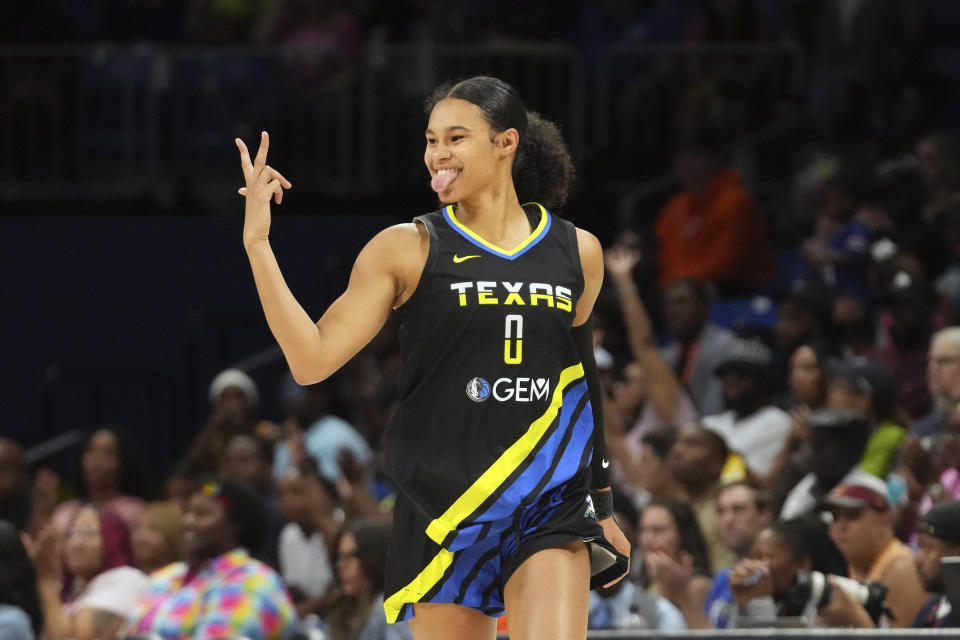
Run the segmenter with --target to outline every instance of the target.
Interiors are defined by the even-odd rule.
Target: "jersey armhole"
[[[567,236],[574,268],[576,274],[578,286],[577,299],[582,295],[585,287],[585,282],[583,274],[576,228],[574,224],[566,220],[563,221]]]
[[[437,230],[427,215],[414,217],[413,221],[415,224],[419,223],[427,230],[429,239],[428,254],[416,286],[411,294],[403,304],[394,308],[394,311],[399,311],[407,306],[417,295],[422,288],[424,281],[433,271],[437,260],[439,241]]]

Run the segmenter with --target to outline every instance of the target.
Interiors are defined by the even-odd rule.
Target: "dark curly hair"
[[[148,480],[150,474],[145,457],[133,438],[127,430],[116,425],[106,424],[88,430],[76,454],[74,477],[78,496],[82,501],[90,500],[90,492],[83,470],[83,456],[90,447],[95,436],[101,432],[110,433],[116,442],[119,465],[117,482],[120,494],[146,499],[152,498],[154,493]]]
[[[520,203],[537,202],[550,210],[559,209],[566,203],[574,173],[574,165],[559,128],[536,112],[528,111],[516,90],[509,84],[498,78],[487,76],[476,76],[454,83],[445,83],[436,88],[425,101],[424,106],[427,117],[440,100],[451,98],[466,100],[480,108],[493,131],[497,134],[512,127],[519,132],[519,142],[512,169],[514,184]]]
[[[710,558],[706,540],[692,507],[687,502],[665,497],[654,497],[644,508],[657,507],[665,509],[671,516],[680,538],[680,549],[690,554],[693,559],[693,569],[696,574],[708,577],[712,575]]]

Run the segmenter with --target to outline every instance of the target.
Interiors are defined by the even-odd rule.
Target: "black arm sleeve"
[[[609,473],[605,465],[606,461],[605,438],[603,412],[603,391],[595,359],[593,343],[593,325],[591,316],[584,324],[572,328],[571,334],[583,367],[592,409],[594,426],[593,437],[593,446],[591,490],[606,488],[610,486]]]

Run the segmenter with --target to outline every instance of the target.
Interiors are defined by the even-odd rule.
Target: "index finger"
[[[251,172],[253,171],[253,165],[250,158],[249,152],[246,146],[240,138],[236,138],[235,141],[240,152],[240,156],[242,171],[246,179],[249,180],[251,176]]]
[[[254,171],[254,175],[259,175],[266,163],[267,153],[269,145],[269,137],[266,131],[261,131],[261,141],[255,158],[253,167]]]

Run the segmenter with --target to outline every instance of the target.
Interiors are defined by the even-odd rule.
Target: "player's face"
[[[425,134],[426,142],[424,161],[431,177],[431,185],[442,202],[450,203],[464,200],[489,184],[495,175],[497,164],[502,158],[494,141],[495,136],[479,107],[467,101],[454,98],[448,98],[439,102],[431,113]]]

